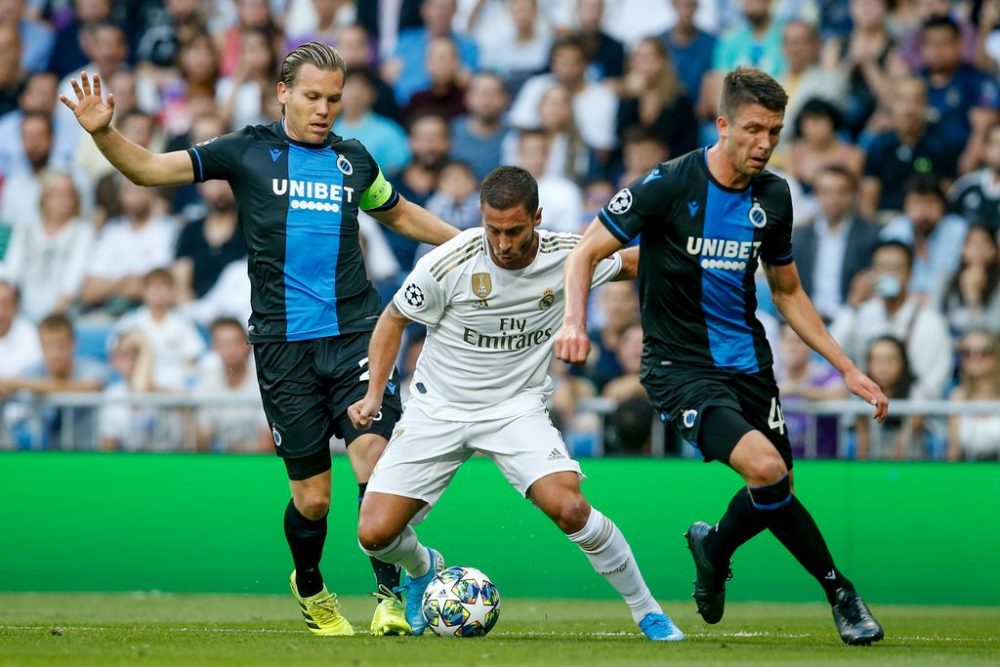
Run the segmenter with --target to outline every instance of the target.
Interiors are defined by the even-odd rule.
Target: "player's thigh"
[[[562,437],[552,424],[545,407],[540,404],[537,409],[512,418],[475,423],[471,428],[470,446],[492,458],[510,484],[526,497],[533,484],[546,476],[561,472],[575,473],[579,479],[583,477],[579,464],[570,457]]]
[[[781,457],[787,469],[791,470],[793,466],[792,450],[781,404],[778,387],[770,370],[756,374],[739,376],[736,386],[743,413],[747,418],[748,422],[770,442]]]
[[[338,438],[342,438],[350,449],[359,437],[374,434],[388,440],[401,416],[402,408],[399,391],[399,373],[393,369],[382,400],[382,408],[368,429],[362,430],[356,429],[347,414],[348,407],[366,396],[369,384],[368,350],[370,332],[361,332],[318,341],[317,370],[327,384],[327,405],[333,421],[333,432]]]
[[[305,480],[328,471],[331,466],[329,443],[333,427],[324,397],[323,382],[313,369],[311,341],[290,343],[282,342],[259,343],[254,345],[254,355],[264,410],[271,428],[275,452],[284,460],[290,480]]]
[[[473,451],[465,446],[467,424],[434,419],[417,406],[410,404],[373,471],[368,483],[366,495],[370,493],[390,494],[423,501],[430,507],[436,503],[447,487],[460,465],[468,459]]]

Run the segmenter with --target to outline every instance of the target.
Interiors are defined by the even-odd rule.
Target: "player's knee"
[[[579,532],[585,526],[591,510],[590,505],[581,494],[576,494],[563,498],[547,513],[550,517],[564,533],[569,534]]]
[[[309,492],[300,495],[295,498],[296,509],[305,517],[310,520],[315,521],[321,519],[328,514],[330,503],[330,496],[321,492]]]
[[[751,465],[747,481],[752,486],[763,486],[776,483],[788,474],[788,470],[784,461],[776,451],[775,452],[762,455],[756,458]]]
[[[377,551],[386,547],[397,537],[400,531],[391,526],[388,522],[369,515],[362,514],[359,518],[358,531],[358,542],[365,551]]]

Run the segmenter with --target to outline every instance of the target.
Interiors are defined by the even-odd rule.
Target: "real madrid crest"
[[[554,302],[554,292],[551,288],[547,288],[543,291],[543,295],[539,302],[539,310],[545,310],[552,306]]]
[[[337,159],[337,167],[344,175],[349,176],[353,174],[353,167],[350,161],[343,155],[339,155]]]
[[[762,228],[766,226],[767,222],[767,215],[764,209],[758,201],[754,200],[752,205],[748,213],[748,217],[751,223],[757,228]]]
[[[491,274],[483,272],[485,273],[476,273],[472,274],[471,279],[472,290],[475,296],[481,300],[485,300],[487,296],[491,293],[492,289]]]

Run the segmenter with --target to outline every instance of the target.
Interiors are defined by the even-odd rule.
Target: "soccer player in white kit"
[[[360,511],[358,539],[365,552],[385,562],[398,564],[406,571],[406,615],[415,636],[426,628],[420,598],[434,574],[445,566],[441,554],[420,544],[410,520],[421,520],[442,494],[460,465],[478,451],[491,457],[511,484],[541,509],[581,548],[595,569],[624,597],[635,621],[648,639],[676,641],[685,637],[659,606],[644,582],[629,545],[617,525],[588,504],[580,489],[581,470],[548,418],[545,402],[553,389],[547,370],[552,358],[553,336],[564,316],[563,265],[580,236],[537,229],[542,217],[535,180],[523,169],[503,166],[488,174],[480,187],[483,228],[469,229],[422,257],[379,319],[369,345],[369,387],[365,398],[351,405],[347,412],[358,429],[376,422],[405,327],[413,320],[428,327],[426,343],[417,363],[405,412],[371,477]],[[592,285],[636,278],[639,252],[633,247],[596,264]]]

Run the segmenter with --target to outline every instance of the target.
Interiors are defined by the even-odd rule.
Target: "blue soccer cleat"
[[[422,597],[433,577],[445,567],[443,558],[439,552],[431,548],[427,548],[430,559],[430,567],[424,575],[414,578],[407,575],[405,584],[394,590],[398,592],[406,591],[405,617],[410,626],[412,635],[417,636],[421,635],[427,627],[427,622],[424,616],[422,606]]]
[[[666,614],[652,612],[645,615],[639,623],[639,627],[647,638],[654,641],[681,641],[685,639],[685,635],[672,621]]]

